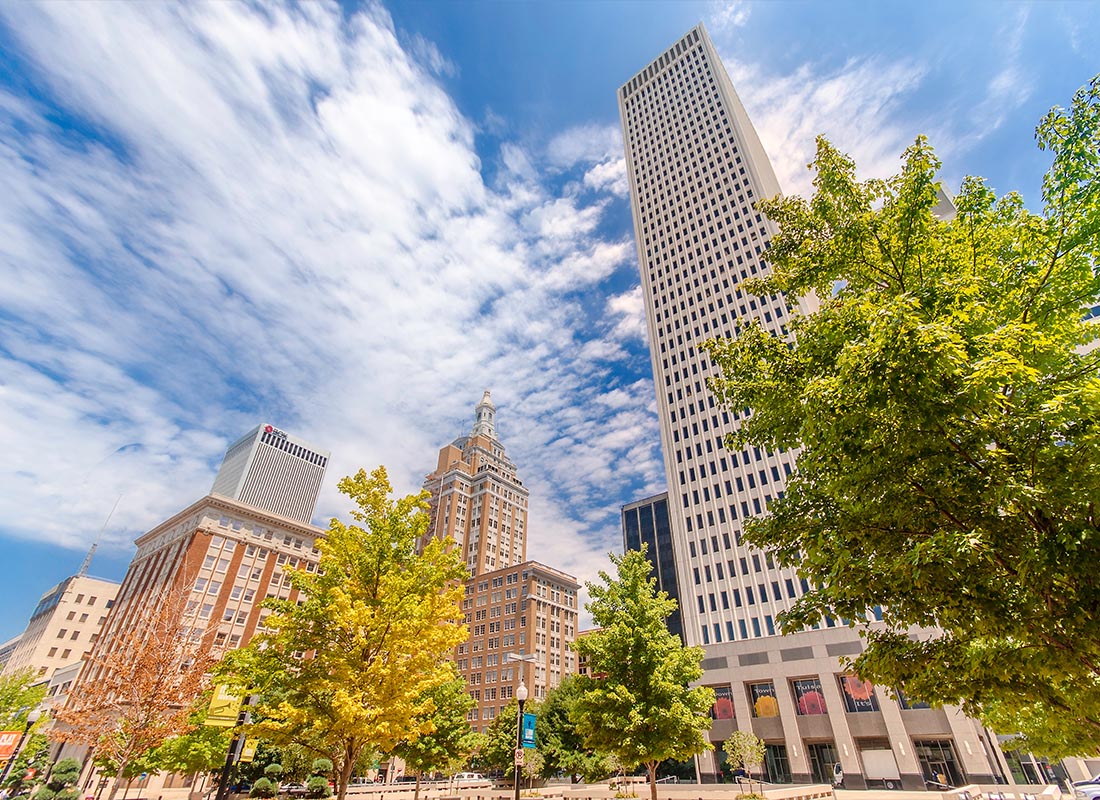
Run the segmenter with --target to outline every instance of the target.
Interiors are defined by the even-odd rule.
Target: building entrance
[[[817,783],[833,785],[834,765],[839,761],[834,742],[820,742],[805,745],[810,762],[813,780]]]

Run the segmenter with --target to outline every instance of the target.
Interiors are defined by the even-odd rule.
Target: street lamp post
[[[14,763],[20,754],[31,728],[38,720],[41,716],[42,712],[35,708],[28,713],[25,727],[19,740],[0,776],[0,785],[2,785],[7,779]]]
[[[521,681],[519,686],[516,691],[516,696],[518,703],[516,748],[514,769],[515,773],[515,800],[520,800],[520,771],[522,767],[521,759],[523,750],[522,734],[523,714],[524,705],[528,695],[528,690],[521,676]]]

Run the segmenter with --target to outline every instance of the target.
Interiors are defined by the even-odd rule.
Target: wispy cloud
[[[590,579],[619,546],[618,503],[660,485],[661,471],[650,383],[633,300],[614,299],[594,317],[590,300],[633,269],[633,245],[598,234],[609,196],[624,192],[617,128],[568,131],[537,155],[510,141],[483,159],[474,146],[475,129],[438,82],[454,69],[433,44],[415,38],[407,45],[378,6],[347,18],[335,4],[299,5],[15,4],[3,8],[3,21],[40,85],[39,101],[11,90],[0,98],[0,260],[0,432],[8,455],[0,469],[2,533],[75,545],[88,543],[117,496],[124,495],[108,534],[117,547],[207,491],[224,446],[260,419],[269,419],[334,452],[320,515],[343,512],[334,478],[364,465],[386,463],[401,491],[416,489],[442,444],[465,431],[482,388],[493,388],[503,440],[533,491],[530,556]],[[583,182],[556,192],[540,170],[582,169]],[[498,134],[507,123],[487,114]]]
[[[907,129],[898,124],[895,112],[909,94],[918,87],[926,69],[915,61],[852,60],[837,69],[827,70],[806,63],[785,75],[766,74],[761,67],[726,58],[726,66],[770,158],[783,191],[788,194],[809,194],[812,190],[812,176],[805,166],[813,159],[816,135],[824,134],[837,146],[854,157],[863,175],[881,177],[895,173],[900,153],[920,131]]]
[[[721,0],[712,4],[712,10],[708,18],[708,25],[716,31],[720,31],[744,26],[748,22],[751,9],[747,0]]]

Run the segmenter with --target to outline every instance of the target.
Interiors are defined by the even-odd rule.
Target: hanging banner
[[[535,729],[536,721],[536,715],[529,713],[523,713],[523,720],[521,741],[523,748],[536,748],[536,743]]]
[[[5,761],[11,758],[14,752],[22,733],[21,731],[0,731],[0,761]]]
[[[209,708],[205,724],[207,726],[231,728],[237,726],[238,712],[241,702],[241,697],[231,694],[227,685],[216,685]]]
[[[259,740],[255,738],[245,738],[243,746],[238,759],[239,763],[252,763],[258,746]]]

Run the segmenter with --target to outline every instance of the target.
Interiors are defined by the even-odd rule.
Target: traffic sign
[[[524,764],[524,752],[523,748],[516,748],[514,756],[514,765],[517,767],[522,767]]]

